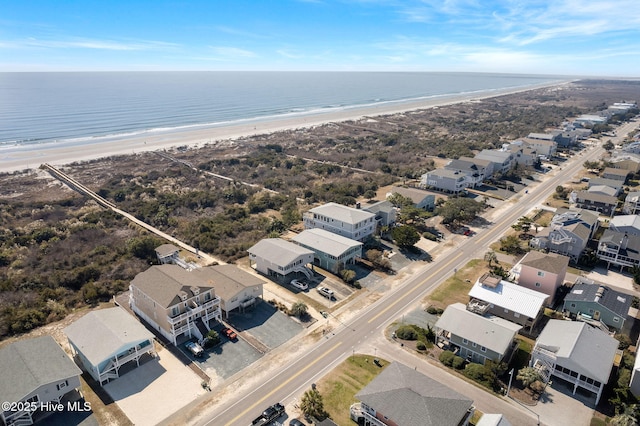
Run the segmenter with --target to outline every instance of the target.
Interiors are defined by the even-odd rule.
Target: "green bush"
[[[493,388],[495,381],[495,376],[493,372],[488,368],[483,365],[475,363],[470,363],[466,365],[464,371],[464,375],[469,378],[489,388]]]
[[[437,241],[437,236],[433,234],[432,233],[427,231],[428,232],[425,232],[421,235],[426,239],[427,239],[431,241]]]
[[[418,334],[414,328],[410,325],[406,325],[399,327],[396,331],[396,336],[401,339],[406,340],[417,340],[418,338]]]
[[[422,351],[426,350],[427,348],[425,342],[419,341],[416,345],[416,349]]]
[[[465,361],[462,357],[458,356],[454,356],[453,360],[452,361],[452,367],[458,370],[464,368],[465,362]]]
[[[427,312],[432,315],[440,315],[443,313],[443,309],[432,306],[430,306],[427,308]]]
[[[440,362],[447,366],[452,366],[455,356],[453,352],[446,350],[448,351],[443,351],[439,357]]]

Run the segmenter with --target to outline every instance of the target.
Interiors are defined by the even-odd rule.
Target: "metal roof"
[[[90,312],[67,327],[63,330],[70,342],[95,366],[129,348],[147,340],[153,340],[154,335],[145,328],[137,319],[120,307],[114,307]]]
[[[345,223],[356,224],[375,217],[375,214],[359,209],[357,209],[332,202],[308,210],[313,213],[322,215]]]
[[[389,365],[363,389],[354,396],[361,401],[398,425],[409,426],[458,426],[467,414],[473,403],[468,397],[462,395],[443,384],[398,362],[394,362]]]
[[[535,318],[549,295],[529,289],[507,281],[502,280],[493,288],[482,284],[479,278],[469,292],[469,296],[484,301],[520,314],[530,318]]]
[[[619,215],[611,218],[609,225],[611,229],[619,231],[624,232],[624,230],[620,230],[616,228],[628,227],[629,228],[634,228],[636,234],[640,229],[640,215]]]
[[[285,267],[291,264],[302,256],[313,256],[313,251],[300,246],[294,243],[278,238],[270,238],[266,239],[263,239],[247,250],[249,253],[258,256],[263,259],[266,259],[276,265]]]
[[[337,258],[351,248],[364,245],[362,243],[327,231],[322,229],[308,229],[295,236],[292,240],[297,243],[318,251],[331,255]]]
[[[51,336],[43,336],[35,338],[17,341],[0,349],[0,371],[2,371],[2,378],[0,382],[0,400],[10,402],[18,402],[41,386],[52,383],[61,382],[69,378],[81,375],[81,371]]]
[[[597,380],[604,383],[608,382],[613,363],[619,342],[600,329],[591,326],[583,322],[579,322],[551,319],[547,324],[536,341],[536,345],[555,353],[559,364],[566,368]]]
[[[435,325],[436,328],[448,331],[455,335],[459,336],[484,347],[499,354],[505,354],[516,334],[522,327],[499,317],[491,316],[487,317],[476,314],[466,310],[466,306],[461,303],[455,303],[447,307]]]

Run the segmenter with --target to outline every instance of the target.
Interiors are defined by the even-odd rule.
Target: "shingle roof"
[[[588,192],[593,193],[598,193],[610,196],[614,196],[618,193],[618,189],[605,185],[593,185],[588,188]]]
[[[278,238],[269,238],[267,239],[263,239],[247,250],[250,253],[268,260],[278,266],[286,266],[297,260],[300,256],[313,255],[312,251],[291,242]]]
[[[466,306],[461,303],[455,303],[447,307],[442,315],[435,324],[436,328],[447,330],[453,334],[461,337],[485,347],[490,350],[499,354],[505,354],[511,343],[515,335],[522,327],[501,318],[493,316],[488,317],[484,317],[466,310]]]
[[[356,394],[356,398],[385,416],[398,425],[407,426],[458,426],[472,406],[473,401],[442,384],[398,362],[393,362],[388,366],[364,388]]]
[[[32,339],[20,340],[0,349],[0,371],[2,371],[2,378],[0,382],[0,401],[18,402],[41,386],[52,383],[61,382],[66,379],[80,375],[81,371],[51,336],[43,336]]]
[[[153,340],[153,334],[146,329],[142,324],[120,307],[91,311],[64,329],[64,332],[68,338],[89,361],[95,366],[117,354],[139,343],[149,340]]]
[[[403,196],[411,199],[414,204],[418,204],[424,201],[427,197],[431,197],[435,198],[435,195],[426,191],[420,189],[414,188],[409,188],[397,187],[393,186],[390,192],[393,193],[397,193]]]
[[[160,257],[164,257],[169,256],[174,254],[174,253],[179,251],[179,248],[172,244],[162,244],[155,249],[156,254]]]
[[[517,285],[508,281],[500,280],[496,287],[485,286],[478,280],[469,292],[469,296],[495,305],[526,316],[530,318],[535,318],[549,295]]]
[[[624,293],[612,289],[606,286],[595,284],[582,283],[574,285],[569,293],[565,297],[565,302],[594,302],[606,307],[613,312],[625,318],[629,311],[633,297]]]
[[[223,300],[229,300],[247,288],[260,285],[264,285],[265,281],[254,275],[242,270],[234,265],[215,265],[209,267],[208,275],[213,281],[213,285],[215,290],[215,294]]]
[[[585,200],[610,205],[616,205],[618,201],[616,197],[598,193],[594,193],[586,191],[577,191],[577,200]]]
[[[591,326],[586,323],[551,319],[547,324],[536,341],[536,346],[540,346],[555,353],[559,364],[574,371],[595,379],[603,383],[608,382],[613,363],[618,346],[618,341],[600,329]]]
[[[614,230],[618,230],[615,228],[622,228],[626,227],[629,228],[634,228],[638,231],[640,231],[640,215],[619,215],[611,218],[610,221],[610,228]]]
[[[607,229],[600,238],[599,244],[609,245],[613,247],[620,247],[618,254],[621,256],[627,257],[636,261],[640,260],[640,236],[611,230],[612,229]],[[621,247],[622,243],[626,238],[626,248]]]
[[[545,253],[537,251],[530,251],[524,256],[520,262],[521,265],[525,265],[543,271],[558,274],[565,272],[569,262],[569,257],[553,253]]]
[[[433,170],[428,172],[427,175],[430,176],[435,176],[457,180],[463,177],[467,174],[453,170],[447,169],[435,169]]]
[[[624,185],[622,181],[600,177],[590,178],[588,185],[589,188],[595,185],[601,185],[608,186],[614,188],[618,190]]]
[[[363,244],[359,242],[330,232],[325,230],[315,228],[317,229],[308,229],[293,237],[292,240],[297,243],[336,257],[338,257],[351,248],[358,246],[362,246]]]
[[[586,209],[576,208],[568,209],[562,208],[558,208],[552,220],[552,223],[561,223],[566,225],[577,222],[582,222],[586,223],[590,228],[598,222],[598,215]]]
[[[603,175],[606,174],[617,175],[615,176],[626,177],[629,173],[629,171],[625,169],[614,168],[612,167],[608,167],[603,170]]]
[[[375,214],[359,209],[357,209],[331,202],[318,207],[313,208],[308,211],[341,221],[346,223],[355,224],[375,217]]]

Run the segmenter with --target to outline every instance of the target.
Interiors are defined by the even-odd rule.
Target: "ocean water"
[[[486,93],[494,90],[525,87],[562,80],[547,76],[467,73],[329,72],[80,72],[76,73],[0,73],[0,147],[46,143],[87,143],[108,138],[160,133],[164,131],[233,124],[238,122],[308,114],[388,103],[398,103],[466,93]]]

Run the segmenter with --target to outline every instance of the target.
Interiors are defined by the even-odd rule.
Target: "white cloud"
[[[249,58],[258,56],[254,52],[247,50],[234,47],[224,46],[209,46],[212,52],[222,57],[231,59],[242,58]]]
[[[162,49],[176,46],[178,44],[155,41],[121,41],[92,39],[78,38],[63,40],[53,40],[45,39],[30,38],[26,39],[13,41],[0,41],[0,48],[41,48],[64,49],[91,49],[102,50],[125,51],[145,50]]]

